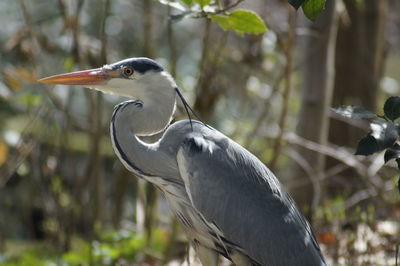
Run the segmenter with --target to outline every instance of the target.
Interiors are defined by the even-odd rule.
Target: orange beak
[[[38,80],[38,82],[50,84],[78,85],[83,85],[81,86],[90,85],[102,85],[106,83],[110,79],[116,76],[117,73],[111,70],[107,70],[103,68],[96,68],[98,69],[93,69],[81,71],[74,72],[63,74],[55,75]]]

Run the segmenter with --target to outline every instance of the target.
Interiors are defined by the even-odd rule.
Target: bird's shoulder
[[[265,171],[258,176],[264,176],[264,172],[268,171],[264,164],[248,151],[224,134],[208,125],[196,120],[183,120],[175,123],[170,126],[165,134],[165,139],[173,139],[176,143],[177,153],[180,149],[185,153],[185,157],[193,159],[192,162],[199,162],[193,165],[193,167],[199,166],[204,163],[208,164],[210,160],[214,162],[211,167],[222,167],[222,166],[234,168],[239,166],[243,168],[243,171],[249,173],[246,168],[248,167],[252,170],[256,169]]]
[[[279,199],[281,191],[281,186],[279,182],[270,170],[255,156],[240,145],[225,135],[213,128],[198,121],[192,120],[192,125],[188,119],[174,123],[166,133],[166,139],[174,139],[177,153],[180,151],[188,162],[187,167],[192,174],[204,175],[206,170],[215,173],[222,171],[229,177],[230,182],[235,181],[256,190],[261,194],[268,190],[275,194]]]
[[[199,149],[202,144],[206,145],[206,142],[201,142],[201,139],[208,139],[209,142],[213,142],[217,139],[223,138],[223,136],[220,132],[213,128],[199,121],[195,120],[180,120],[170,125],[165,132],[163,136],[161,141],[166,145],[173,146],[176,148],[175,152],[177,152],[180,147],[190,144],[194,140]]]
[[[202,134],[207,132],[208,131],[213,131],[218,132],[217,130],[206,124],[200,121],[196,120],[180,120],[170,124],[165,133],[166,135],[170,134],[174,134],[178,133],[186,135],[187,134],[195,132],[198,133]]]

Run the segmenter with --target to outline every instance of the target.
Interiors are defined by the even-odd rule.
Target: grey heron
[[[219,253],[239,266],[256,265],[296,265],[313,266],[326,264],[310,225],[301,213],[293,200],[275,176],[263,163],[247,150],[217,130],[199,121],[189,119],[170,124],[175,108],[177,98],[181,97],[186,109],[188,107],[171,75],[158,63],[148,58],[130,58],[100,68],[57,75],[41,79],[40,82],[51,84],[79,85],[127,97],[131,99],[117,105],[112,115],[110,129],[112,144],[116,154],[127,169],[156,186],[164,193],[172,211],[176,216],[204,266],[217,266]],[[154,143],[145,143],[138,137],[156,134],[165,131],[160,139]]]

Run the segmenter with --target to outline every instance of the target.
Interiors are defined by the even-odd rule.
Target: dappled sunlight
[[[219,266],[233,265],[228,259],[238,249],[242,259],[255,259],[245,252],[271,247],[276,248],[271,256],[283,260],[298,251],[289,236],[279,233],[286,224],[299,223],[294,235],[302,233],[307,224],[296,211],[297,205],[311,225],[328,265],[359,266],[400,266],[400,210],[399,205],[400,177],[400,0],[370,1],[278,0],[171,0],[83,0],[0,1],[0,42],[1,50],[0,79],[0,266],[51,265],[179,266],[202,265],[194,247],[205,242],[219,252]],[[156,157],[145,157],[156,150],[163,132],[134,139],[132,134],[147,135],[184,119],[201,120],[239,144],[235,146],[219,135],[208,134],[205,139],[193,134],[188,153],[178,156],[170,140]],[[151,97],[153,108],[133,126],[128,119],[119,120],[119,126],[129,131],[122,145],[109,137],[116,132],[112,127],[117,111],[126,110],[124,118],[133,119],[136,114],[123,103],[131,97],[131,107],[142,110]],[[265,238],[266,224],[278,229],[256,247],[246,250],[247,238]],[[156,60],[126,60],[133,65],[123,65],[120,59],[146,57]],[[195,169],[183,164],[184,159],[203,163]],[[199,168],[204,173],[193,186],[192,176]],[[289,206],[292,215],[280,220],[284,206]],[[258,194],[258,187],[275,185],[273,190]],[[313,239],[310,230],[304,230],[309,245]],[[86,70],[92,71],[49,77],[61,73]],[[267,221],[257,224],[259,215],[269,216]],[[280,190],[280,186],[290,193],[296,204]],[[138,166],[127,160],[130,155],[138,159]],[[189,216],[179,204],[191,207]],[[75,84],[99,88],[91,91]],[[175,130],[171,139],[176,139],[181,131]],[[292,246],[285,256],[278,252]],[[195,156],[196,148],[206,157]],[[195,128],[203,123],[194,122],[189,125]],[[226,223],[234,228],[227,234]],[[254,181],[257,187],[246,186]],[[162,73],[158,77],[146,74]],[[251,153],[244,153],[241,146]]]

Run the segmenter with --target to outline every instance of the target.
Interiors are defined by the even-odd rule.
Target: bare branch
[[[288,7],[288,18],[289,28],[287,37],[283,44],[282,49],[286,58],[284,69],[284,77],[285,75],[284,83],[283,100],[283,104],[281,114],[279,120],[279,126],[280,132],[277,137],[274,144],[273,151],[273,158],[270,165],[272,172],[276,166],[282,147],[282,140],[286,125],[286,121],[289,107],[290,92],[292,85],[291,77],[292,75],[292,69],[293,53],[295,37],[296,17],[296,13],[292,8]]]

